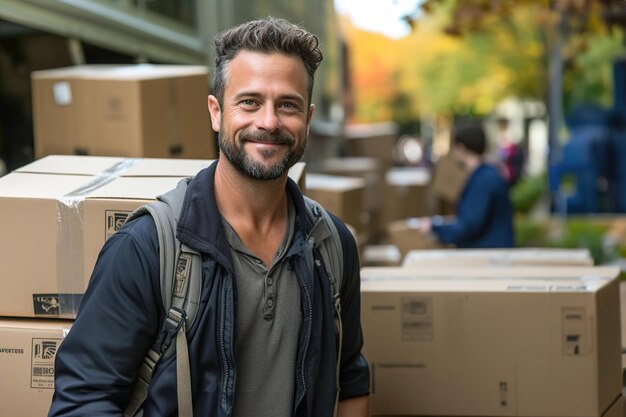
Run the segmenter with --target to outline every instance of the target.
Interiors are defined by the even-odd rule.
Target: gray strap
[[[147,397],[149,385],[155,368],[160,359],[161,355],[152,349],[151,348],[148,352],[139,368],[138,375],[133,384],[132,394],[129,402],[123,413],[124,417],[131,417],[136,416],[143,403]]]
[[[343,340],[343,333],[341,317],[341,298],[340,298],[343,275],[343,268],[344,262],[340,236],[335,224],[327,211],[312,199],[305,197],[305,203],[314,222],[314,226],[309,236],[314,239],[315,245],[318,249],[323,259],[325,267],[331,287],[334,309],[334,323],[337,339],[336,380],[336,396],[333,416],[338,416],[338,408],[340,388],[341,355]]]
[[[187,180],[181,180],[175,189],[159,197],[158,201],[142,207],[131,214],[127,222],[147,213],[153,217],[157,230],[160,254],[160,282],[163,305],[167,313],[161,332],[153,347],[144,358],[133,386],[131,398],[124,412],[124,417],[142,416],[141,407],[148,395],[149,386],[155,367],[160,360],[176,353],[178,409],[180,417],[193,417],[191,382],[188,347],[186,334],[196,315],[199,303],[202,281],[201,255],[185,245],[180,244],[176,236],[176,224],[182,207],[187,186]],[[175,336],[176,340],[175,346],[172,342]]]
[[[193,417],[192,393],[190,375],[190,371],[188,345],[186,335],[186,327],[184,322],[180,330],[177,334],[176,342],[177,366],[177,386],[178,408],[178,417]]]

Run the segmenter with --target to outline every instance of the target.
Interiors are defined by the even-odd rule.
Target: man
[[[464,165],[470,174],[457,204],[457,217],[452,220],[445,220],[441,217],[424,218],[420,224],[420,228],[423,233],[434,233],[442,244],[453,244],[461,248],[503,248],[512,247],[514,243],[513,233],[513,210],[508,194],[508,187],[495,167],[485,163],[483,157],[486,147],[486,140],[483,128],[476,123],[459,128],[454,136],[453,154],[456,160]]]
[[[322,59],[316,36],[281,19],[265,18],[237,26],[217,36],[213,95],[207,100],[213,128],[219,135],[220,159],[190,181],[177,228],[180,241],[201,253],[203,261],[203,286],[198,314],[188,333],[194,416],[332,416],[334,407],[336,366],[340,366],[339,416],[367,416],[369,379],[367,363],[361,353],[359,267],[356,246],[347,228],[333,217],[340,234],[345,259],[341,292],[343,333],[341,364],[336,364],[336,343],[328,278],[319,259],[314,259],[306,240],[313,226],[298,187],[288,177],[288,169],[299,160],[305,149],[313,108],[311,101],[314,73]],[[153,221],[148,215],[130,223],[107,241],[103,247],[75,323],[57,354],[54,397],[49,416],[120,416],[129,400],[130,388],[145,353],[156,338],[165,314],[160,295],[158,242]],[[142,412],[145,417],[172,417],[177,415],[175,358],[157,365]]]

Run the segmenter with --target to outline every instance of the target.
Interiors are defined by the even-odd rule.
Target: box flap
[[[0,179],[0,197],[21,198],[58,198],[62,196],[70,194],[76,190],[81,188],[94,178],[93,176],[71,175],[45,174],[19,173],[10,173]]]
[[[210,165],[215,160],[184,159],[148,158],[142,158],[137,164],[120,174],[124,177],[188,177],[196,175],[199,171]]]
[[[508,268],[495,268],[470,266],[461,269],[453,267],[428,268],[422,267],[366,267],[361,269],[361,281],[380,281],[391,280],[414,281],[427,280],[431,279],[464,281],[471,280],[545,280],[573,279],[581,281],[589,281],[600,280],[608,282],[618,277],[619,273],[619,268],[613,266],[589,267],[536,266]]]
[[[56,155],[49,155],[30,163],[15,170],[15,172],[28,173],[45,173],[60,174],[83,175],[95,175],[110,168],[124,160],[124,158],[118,157],[96,156],[57,155]]]
[[[564,292],[587,293],[594,293],[612,281],[600,277],[544,279],[538,278],[531,279],[525,278],[517,278],[511,279],[503,276],[502,279],[475,278],[471,279],[460,277],[446,277],[411,279],[400,279],[387,275],[368,275],[361,282],[361,293],[376,292],[388,293],[409,292],[427,292],[480,293],[488,292],[509,293],[529,292],[536,293]]]

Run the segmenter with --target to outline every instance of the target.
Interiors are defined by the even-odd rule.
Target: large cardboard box
[[[54,390],[54,377],[56,352],[60,344],[71,327],[71,321],[59,320],[44,320],[12,319],[0,318],[0,375],[0,402],[3,416],[18,417],[42,417],[47,415]]]
[[[181,179],[193,175],[209,164],[211,160],[183,160],[118,158],[79,156],[47,156],[0,178],[0,211],[4,214],[0,219],[0,263],[4,266],[0,275],[0,316],[29,317],[51,317],[74,318],[100,250],[107,239],[120,228],[133,210],[175,187]],[[299,181],[303,171],[301,165],[297,165],[295,181]]]
[[[593,266],[594,262],[588,249],[546,248],[521,248],[499,249],[462,249],[451,248],[439,250],[411,250],[404,256],[403,266],[428,267],[452,266],[465,267],[469,266],[502,267],[543,265],[548,266]]]
[[[309,173],[306,177],[306,195],[321,204],[324,208],[337,216],[345,223],[355,228],[358,233],[363,231],[363,224],[361,218],[364,211],[364,196],[366,184],[364,180],[359,178],[335,176]]]
[[[459,275],[459,268],[451,268],[452,275],[431,277],[417,269],[400,268],[363,268],[362,273],[362,322],[365,342],[364,352],[371,366],[372,384],[370,407],[373,416],[543,416],[584,416],[595,417],[620,414],[614,410],[621,397],[620,301],[616,268],[587,268],[585,272],[575,272],[576,268],[570,268],[569,277],[544,271],[542,278],[540,268],[524,268],[526,273],[516,274],[517,269],[482,269],[489,273],[481,278],[479,267]]]
[[[36,158],[52,154],[70,154],[171,158],[200,158],[209,159],[217,157],[215,141],[213,137],[206,108],[206,98],[208,94],[208,69],[203,66],[143,65],[88,65],[32,72],[32,80],[35,148]]]
[[[0,315],[23,317],[41,316],[73,318],[88,281],[97,254],[107,238],[119,228],[130,212],[141,205],[152,201],[157,195],[174,188],[180,177],[149,178],[145,177],[130,178],[120,177],[105,185],[99,182],[100,177],[59,174],[42,174],[12,173],[0,178],[0,209],[3,213],[0,224],[3,233],[0,237],[0,262],[3,266],[0,280],[2,287],[0,294]],[[113,188],[108,196],[102,188]]]

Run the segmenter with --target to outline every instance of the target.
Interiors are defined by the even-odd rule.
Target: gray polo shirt
[[[269,268],[264,265],[262,260],[249,251],[231,226],[224,220],[227,238],[231,248],[237,293],[235,358],[236,362],[236,380],[233,416],[238,417],[289,417],[293,415],[293,409],[295,382],[295,366],[300,325],[302,320],[300,306],[300,288],[297,278],[284,257],[293,239],[295,218],[295,207],[289,198],[288,223],[286,234]]]

